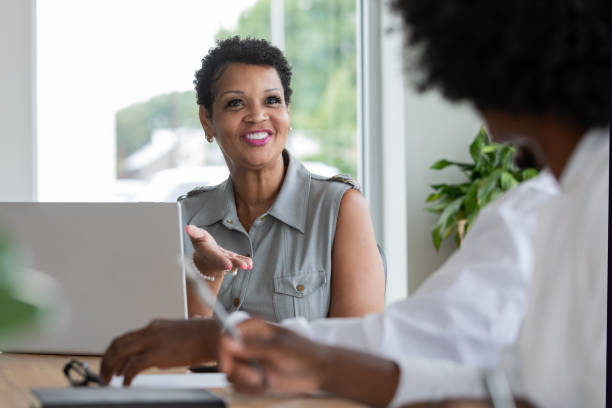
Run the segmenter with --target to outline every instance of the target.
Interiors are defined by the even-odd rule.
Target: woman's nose
[[[253,122],[260,122],[268,119],[268,116],[264,108],[260,106],[255,106],[250,109],[250,110],[248,114],[245,119],[248,121]]]

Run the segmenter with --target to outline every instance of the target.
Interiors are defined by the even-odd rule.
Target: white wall
[[[439,252],[436,252],[431,239],[431,229],[437,219],[437,215],[423,211],[426,206],[425,199],[432,191],[428,185],[444,182],[464,181],[464,176],[454,169],[430,170],[429,165],[442,158],[471,162],[468,147],[478,131],[482,121],[471,107],[465,104],[451,104],[443,99],[437,91],[432,91],[425,94],[417,94],[407,82],[405,94],[405,163],[407,175],[406,183],[407,199],[406,203],[407,221],[406,225],[407,241],[408,289],[411,294],[431,272],[438,268],[456,247],[452,236],[443,242]]]
[[[403,32],[400,18],[389,11],[385,1],[363,0],[364,15],[361,22],[364,30],[362,37],[365,59],[361,67],[364,94],[362,110],[364,135],[363,148],[366,153],[363,168],[363,177],[366,196],[369,200],[377,238],[385,250],[388,262],[388,280],[387,303],[402,298],[415,291],[427,276],[441,265],[455,248],[452,238],[443,243],[439,252],[434,249],[430,232],[437,219],[436,215],[424,211],[431,184],[461,180],[461,173],[451,169],[436,171],[428,169],[431,164],[441,158],[469,161],[468,147],[480,127],[481,120],[469,105],[452,104],[444,100],[436,90],[421,95],[413,89],[410,74],[404,68]]]
[[[27,201],[35,199],[36,183],[36,164],[35,97],[35,56],[34,52],[35,30],[34,18],[35,13],[33,0],[0,0],[0,201]]]

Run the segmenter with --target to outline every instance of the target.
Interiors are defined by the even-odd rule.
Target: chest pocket
[[[274,278],[274,289],[273,300],[276,316],[278,320],[296,317],[303,317],[309,320],[326,317],[329,309],[329,297],[330,293],[328,280],[324,270],[312,270],[295,275],[278,276]]]

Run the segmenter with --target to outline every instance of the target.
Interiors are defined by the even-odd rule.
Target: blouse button
[[[234,306],[237,307],[238,307],[240,303],[240,299],[238,298],[234,298],[233,301]]]
[[[233,224],[233,221],[230,219],[229,219],[225,221],[227,222],[225,223],[229,224]]]
[[[305,288],[304,285],[300,284],[296,286],[296,290],[299,292],[303,292]]]

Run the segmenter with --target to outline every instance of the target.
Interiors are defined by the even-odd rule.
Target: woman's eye
[[[242,101],[239,99],[233,99],[229,101],[228,101],[226,105],[228,107],[238,107],[242,105]]]
[[[271,96],[267,98],[266,99],[266,104],[270,105],[279,104],[282,102],[280,97],[276,96]]]

